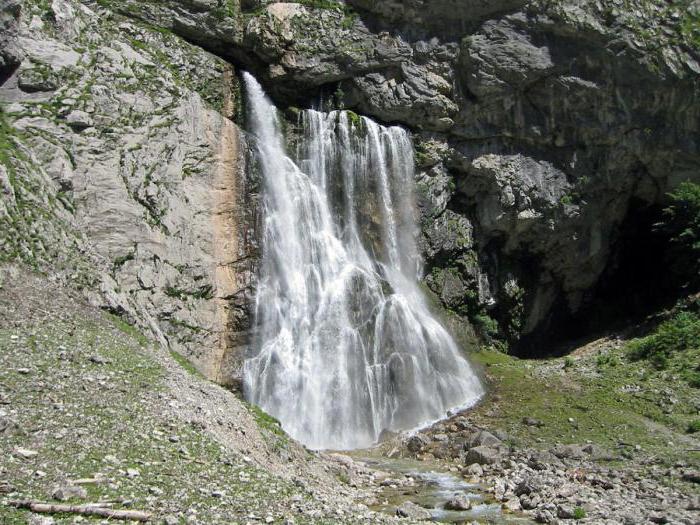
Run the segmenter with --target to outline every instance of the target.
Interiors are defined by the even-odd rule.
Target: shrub
[[[498,322],[487,314],[483,313],[478,313],[480,314],[475,315],[473,319],[474,323],[479,331],[485,336],[490,338],[498,335],[499,331],[499,327]]]
[[[655,226],[658,231],[668,236],[671,245],[669,251],[669,264],[671,271],[690,280],[690,286],[697,286],[700,282],[698,275],[700,271],[700,185],[687,181],[680,184],[674,192],[668,194],[670,201],[669,206],[663,210],[662,220]]]
[[[609,353],[599,353],[596,359],[596,364],[597,368],[604,368],[605,366],[609,366],[613,367],[618,365],[619,363],[618,357],[616,355]]]
[[[692,421],[688,424],[687,431],[687,432],[693,434],[699,432],[700,432],[700,419],[697,419]]]
[[[575,364],[574,359],[569,356],[567,356],[564,361],[564,369],[568,369],[573,367]]]
[[[585,518],[586,517],[586,513],[584,509],[580,507],[576,507],[573,512],[573,518],[576,520],[580,520]]]
[[[667,367],[669,359],[676,353],[700,347],[700,319],[694,312],[682,311],[670,319],[662,323],[653,334],[630,342],[628,346],[630,359],[635,360],[647,359],[658,368],[663,369]]]

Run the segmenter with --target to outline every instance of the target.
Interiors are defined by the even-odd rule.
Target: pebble
[[[29,459],[34,457],[38,455],[38,452],[33,450],[20,447],[16,447],[14,451],[15,455],[24,459]]]

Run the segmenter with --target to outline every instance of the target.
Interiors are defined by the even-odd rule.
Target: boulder
[[[408,518],[418,520],[427,520],[431,519],[431,513],[426,509],[410,501],[406,501],[399,506],[396,510],[396,516],[403,518]]]
[[[493,447],[483,446],[477,446],[470,449],[467,453],[465,459],[465,463],[470,464],[475,463],[481,465],[492,464],[497,462],[502,456],[502,455],[499,449]]]
[[[89,114],[84,111],[78,110],[74,110],[69,113],[66,117],[66,122],[69,126],[75,130],[82,130],[93,126],[94,122],[92,118]]]
[[[429,438],[422,434],[416,434],[408,438],[406,445],[409,451],[413,453],[419,452],[426,446],[430,443]]]
[[[497,447],[502,445],[502,441],[486,430],[482,430],[472,435],[468,440],[467,445],[468,448],[472,448],[480,446],[493,447]]]
[[[561,459],[580,459],[585,458],[586,454],[583,446],[574,444],[568,445],[557,445],[549,451],[558,458]]]
[[[471,509],[472,503],[470,499],[466,495],[462,494],[457,494],[446,503],[444,508],[447,510],[458,511],[465,511]]]
[[[484,472],[482,467],[479,463],[474,463],[469,465],[465,468],[461,472],[463,476],[468,477],[475,477],[477,478],[483,476]]]
[[[82,486],[66,483],[55,487],[52,493],[52,498],[53,498],[59,501],[66,501],[76,499],[85,499],[88,495],[87,490]]]

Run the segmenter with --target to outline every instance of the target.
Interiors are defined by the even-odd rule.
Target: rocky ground
[[[698,523],[699,441],[686,431],[698,412],[698,392],[670,372],[653,371],[647,364],[625,362],[625,344],[616,338],[601,339],[564,358],[524,362],[487,349],[474,354],[492,388],[488,398],[478,408],[409,436],[399,436],[359,458],[309,452],[288,439],[274,420],[198,374],[189,363],[148,340],[119,319],[86,304],[79,293],[12,265],[0,270],[0,440],[4,452],[0,466],[0,523],[70,523],[93,520],[62,513],[46,517],[7,505],[16,500],[99,504],[151,513],[157,523],[359,523],[429,519],[423,502],[415,475],[393,471],[387,462],[378,471],[366,457],[417,458],[428,469],[453,473],[483,495],[457,496],[438,504],[444,508],[465,509],[476,502],[503,507],[497,523],[522,518],[547,523],[573,519],[588,523]],[[405,495],[401,503],[392,504],[396,492]],[[369,506],[389,511],[382,514],[370,511]]]
[[[270,417],[244,404],[232,393],[200,377],[187,362],[152,343],[122,321],[84,303],[82,296],[47,279],[7,265],[0,270],[0,483],[0,524],[93,522],[89,519],[66,514],[43,517],[7,506],[10,501],[29,500],[57,503],[110,503],[114,508],[150,511],[157,523],[359,523],[391,521],[396,518],[370,512],[359,502],[368,492],[352,487],[337,475],[341,465],[336,458],[309,452],[289,440]]]
[[[486,379],[491,383],[492,391],[479,407],[405,439],[397,446],[396,440],[380,447],[385,455],[413,457],[456,471],[471,482],[483,484],[508,513],[523,513],[539,523],[579,520],[586,523],[698,523],[700,507],[700,441],[690,431],[700,403],[698,392],[670,370],[657,372],[647,364],[628,362],[625,343],[617,337],[607,337],[582,346],[568,357],[525,361],[487,350],[475,354],[475,360],[483,365]]]

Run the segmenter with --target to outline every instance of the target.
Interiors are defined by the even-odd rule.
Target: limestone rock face
[[[18,44],[17,40],[18,24],[22,9],[22,2],[19,0],[6,0],[0,3],[0,76],[6,76],[15,67],[20,63],[23,55],[22,51]]]
[[[622,224],[634,206],[663,205],[665,193],[681,181],[700,177],[698,148],[700,113],[700,52],[686,29],[700,9],[694,2],[686,9],[663,2],[597,2],[521,0],[398,1],[378,2],[350,0],[344,5],[317,6],[263,1],[231,3],[228,10],[202,2],[121,2],[123,13],[169,29],[256,73],[280,106],[310,104],[322,95],[329,105],[343,105],[386,122],[402,123],[415,132],[427,283],[451,310],[466,316],[489,314],[497,318],[511,340],[548,328],[555,304],[572,313],[579,310],[607,267]]]
[[[244,344],[255,264],[256,182],[245,165],[248,149],[241,131],[228,119],[241,115],[240,92],[231,64],[255,73],[281,109],[311,105],[323,99],[326,106],[349,108],[382,121],[404,125],[414,132],[426,283],[449,310],[478,322],[483,333],[501,331],[512,341],[548,330],[555,312],[581,310],[606,269],[614,265],[613,254],[622,226],[639,207],[664,205],[664,195],[682,181],[700,179],[700,53],[689,29],[700,14],[696,1],[680,6],[661,1],[495,0],[408,0],[301,3],[260,0],[131,0],[103,3],[58,0],[22,3],[11,0],[0,4],[0,93],[14,134],[10,141],[19,152],[14,167],[0,166],[3,210],[24,233],[11,249],[25,257],[58,258],[67,265],[66,239],[95,260],[109,305],[137,318],[203,366],[213,347],[226,354]],[[48,202],[30,220],[17,209]],[[27,172],[23,190],[10,171]]]
[[[7,123],[5,133],[14,150],[2,167],[4,215],[10,224],[19,218],[26,223],[17,236],[3,228],[3,251],[13,251],[30,264],[47,263],[65,272],[87,289],[92,301],[143,326],[172,349],[188,357],[207,376],[222,382],[235,382],[249,327],[248,305],[256,261],[255,224],[256,183],[247,168],[248,147],[240,129],[223,115],[233,113],[234,78],[229,64],[171,35],[156,32],[124,20],[116,21],[72,0],[53,0],[48,17],[41,6],[27,3],[19,20],[17,42],[26,54],[21,65],[0,87]],[[31,86],[27,84],[28,71],[34,74]]]

